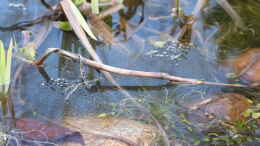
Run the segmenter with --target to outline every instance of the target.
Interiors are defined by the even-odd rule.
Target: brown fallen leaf
[[[243,80],[241,81],[245,81],[249,84],[260,84],[260,48],[248,48],[239,56],[233,59],[227,59],[229,60],[225,61],[226,65],[231,67],[234,71],[236,75],[240,77]]]
[[[139,122],[131,120],[120,118],[111,118],[113,117],[105,118],[100,118],[93,116],[86,116],[88,117],[73,118],[69,117],[64,119],[64,126],[74,130],[79,131],[83,135],[86,145],[91,146],[141,146],[139,145],[145,146],[149,146],[153,144],[158,136],[158,130],[151,125],[143,124]],[[73,146],[76,144],[69,143],[68,145],[64,144],[63,146]]]
[[[17,129],[21,132],[17,132],[21,135],[21,141],[26,142],[34,141],[45,142],[62,143],[66,141],[71,141],[79,143],[83,146],[84,142],[80,133],[79,132],[70,130],[70,129],[59,126],[60,125],[49,124],[36,120],[27,118],[24,118],[16,120],[16,129]]]
[[[240,94],[236,93],[222,93],[224,94],[219,94],[215,95],[211,98],[212,100],[205,99],[208,101],[206,102],[204,102],[204,100],[198,103],[191,106],[194,112],[199,111],[205,114],[206,115],[214,115],[215,118],[223,120],[231,121],[242,120],[243,118],[242,113],[248,109],[251,104],[250,100],[248,99],[244,96]]]

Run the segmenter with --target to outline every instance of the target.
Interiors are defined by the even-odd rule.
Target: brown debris
[[[149,146],[155,141],[158,134],[158,130],[154,127],[150,125],[143,124],[139,122],[131,120],[119,118],[100,118],[92,116],[80,118],[66,118],[64,121],[64,126],[74,130],[80,131],[83,136],[86,145],[97,146],[141,146]],[[71,142],[69,145],[71,146]]]

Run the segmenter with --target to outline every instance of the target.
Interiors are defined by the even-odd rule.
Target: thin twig
[[[71,59],[79,61],[81,58],[82,63],[86,64],[97,69],[103,70],[109,72],[121,75],[130,76],[140,77],[147,78],[153,78],[157,79],[168,80],[172,82],[181,82],[193,84],[202,85],[202,84],[207,85],[225,86],[234,87],[250,87],[245,85],[239,84],[228,84],[224,83],[212,82],[204,81],[195,79],[180,77],[161,72],[149,72],[134,70],[132,70],[121,68],[111,66],[96,62],[83,57],[79,57],[79,55],[73,53],[57,48],[49,48],[42,57],[35,62],[35,65],[39,65],[37,66],[43,65],[44,61],[48,58],[47,57],[53,53],[57,53],[63,56],[71,58]]]

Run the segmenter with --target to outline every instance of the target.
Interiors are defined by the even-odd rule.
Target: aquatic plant
[[[4,46],[2,41],[0,39],[0,72],[1,70],[0,75],[0,92],[7,93],[9,88],[9,85],[11,81],[10,77],[11,75],[11,65],[12,59],[11,61],[12,57],[12,48],[14,47],[12,39],[11,39],[8,50],[7,49],[7,54],[6,54]]]

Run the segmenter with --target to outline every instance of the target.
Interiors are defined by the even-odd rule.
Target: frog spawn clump
[[[76,86],[80,85],[89,89],[93,86],[94,86],[94,81],[85,81],[81,79],[77,80],[72,80],[72,81],[64,79],[65,78],[59,78],[55,79],[51,78],[50,80],[42,82],[42,84],[41,85],[45,87],[52,88],[66,89],[75,87]]]
[[[162,59],[166,59],[171,61],[175,61],[176,62],[181,60],[185,58],[185,57],[188,53],[191,48],[193,48],[194,47],[190,44],[183,44],[179,42],[173,41],[168,41],[164,43],[163,46],[159,47],[156,47],[152,49],[148,52],[147,51],[146,55],[154,58],[155,57],[161,58]]]

